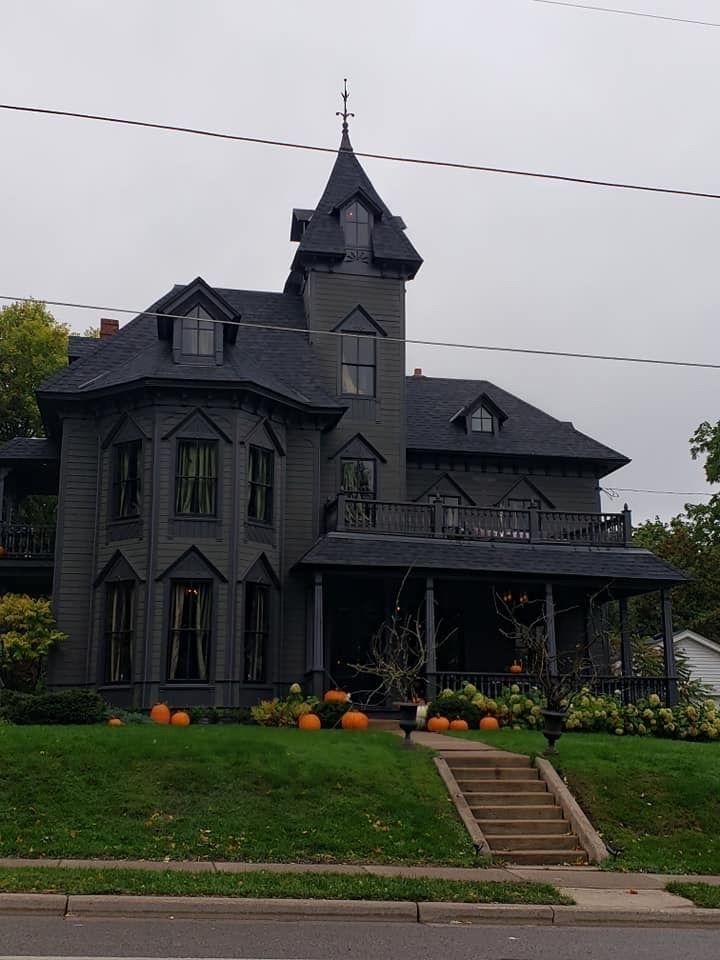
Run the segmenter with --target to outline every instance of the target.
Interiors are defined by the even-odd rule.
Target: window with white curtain
[[[209,659],[211,647],[212,588],[211,581],[172,581],[171,588],[170,619],[168,645],[167,680],[172,681],[209,682]]]

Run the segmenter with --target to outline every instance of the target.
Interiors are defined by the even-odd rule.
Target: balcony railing
[[[7,522],[1,522],[0,527],[0,558],[39,560],[53,559],[54,555],[56,528],[52,526],[41,526]]]
[[[629,546],[632,535],[631,513],[627,508],[622,513],[596,513],[485,508],[465,506],[448,506],[439,501],[427,503],[407,503],[364,499],[341,494],[327,506],[326,523],[328,530],[387,535],[415,536],[462,540],[503,541],[527,543],[567,543],[598,546]]]

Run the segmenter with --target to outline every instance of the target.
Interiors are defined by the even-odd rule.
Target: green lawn
[[[636,737],[617,737],[601,734],[564,734],[558,743],[559,753],[554,765],[566,776],[570,788],[606,842],[622,852],[606,864],[613,869],[684,873],[720,873],[720,743],[695,743]],[[543,751],[545,742],[541,734],[527,731],[502,730],[496,733],[472,732],[461,736],[480,739],[502,749],[534,755]]]
[[[713,885],[702,883],[671,882],[667,886],[668,892],[682,896],[692,901],[696,906],[704,908],[720,908],[720,887]]]
[[[524,882],[478,882],[365,875],[274,873],[260,871],[242,874],[159,872],[145,870],[57,868],[0,869],[0,892],[31,892],[79,895],[125,894],[130,895],[301,898],[463,902],[474,903],[573,904],[572,900],[562,896],[556,888],[548,884]]]
[[[291,861],[473,864],[475,858],[471,843],[426,750],[404,751],[399,738],[387,733],[277,729],[233,726],[159,727],[147,725],[119,727],[0,727],[0,856],[177,859],[215,859],[286,862]]]

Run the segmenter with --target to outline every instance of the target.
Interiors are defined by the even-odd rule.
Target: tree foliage
[[[35,391],[40,383],[66,364],[68,330],[67,325],[57,322],[42,302],[32,301],[14,303],[0,309],[0,442],[19,436],[42,436],[42,424],[35,397]]]
[[[66,639],[65,634],[58,630],[51,609],[50,600],[43,598],[32,598],[26,595],[9,593],[0,596],[0,674],[4,684],[10,688],[26,692],[34,692],[38,686],[47,654],[54,646]]]

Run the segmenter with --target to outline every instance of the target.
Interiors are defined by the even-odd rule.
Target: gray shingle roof
[[[29,438],[17,437],[0,445],[0,461],[18,461],[29,460],[44,461],[57,459],[58,454],[55,443],[51,440],[44,438]]]
[[[300,405],[342,410],[344,406],[320,388],[313,375],[315,357],[304,333],[239,327],[236,344],[225,344],[225,362],[221,365],[195,365],[174,363],[170,343],[158,338],[156,317],[142,313],[112,336],[96,342],[97,346],[43,383],[38,396],[61,393],[84,394],[144,381],[212,382],[218,384],[250,384]],[[307,328],[302,298],[296,294],[238,290],[221,288],[214,290],[244,322],[283,327]],[[148,310],[157,311],[183,288],[178,285]]]
[[[320,539],[300,561],[302,565],[442,570],[480,573],[574,578],[668,584],[686,582],[686,576],[645,549],[628,547],[585,547],[569,545],[540,545],[436,540],[420,538],[383,537],[372,534],[339,534],[331,533]]]
[[[372,228],[373,257],[386,262],[400,262],[411,268],[412,277],[422,264],[422,259],[402,230],[402,219],[394,217],[376,191],[353,151],[349,139],[344,138],[323,194],[301,239],[294,262],[295,266],[302,262],[305,256],[328,256],[342,260],[346,253],[344,238],[336,208],[360,190],[381,214]]]
[[[68,356],[69,360],[74,361],[84,356],[98,345],[100,339],[96,337],[89,337],[77,335],[70,335],[68,339]]]
[[[580,432],[569,421],[560,421],[488,381],[407,376],[407,446],[411,450],[452,451],[501,456],[527,456],[604,461],[611,471],[629,462],[625,456]],[[467,432],[463,418],[450,422],[458,411],[474,401],[483,393],[507,415],[500,428],[493,433]]]

